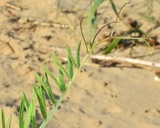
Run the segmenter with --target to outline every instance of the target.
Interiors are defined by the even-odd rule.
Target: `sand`
[[[19,107],[23,90],[30,100],[34,83],[36,81],[35,72],[42,74],[44,73],[42,65],[45,64],[49,67],[55,76],[58,76],[58,69],[51,56],[52,52],[55,52],[58,57],[64,62],[64,66],[67,66],[65,59],[67,57],[65,48],[66,44],[70,46],[74,53],[80,40],[82,40],[79,27],[79,21],[82,16],[87,16],[91,7],[90,1],[82,0],[77,2],[73,0],[68,1],[62,0],[61,1],[55,0],[34,0],[20,1],[7,0],[4,1],[24,8],[21,10],[12,9],[0,4],[1,11],[0,18],[0,76],[0,109],[4,109],[7,119],[11,113],[12,115],[12,128],[18,128],[18,117]],[[121,64],[117,66],[103,67],[98,64],[93,63],[89,57],[78,75],[60,107],[46,127],[47,128],[129,128],[160,128],[160,104],[159,100],[160,94],[160,82],[154,80],[155,72],[160,69],[151,67],[145,68],[136,67],[131,64]],[[146,11],[147,6],[144,6],[143,0],[134,0],[131,4],[126,6],[123,13],[128,13],[127,17],[129,17],[139,21],[142,23],[142,30],[146,31],[154,25],[139,15],[141,13]],[[150,49],[145,46],[138,45],[133,48],[132,56],[144,56],[137,59],[160,63],[159,49],[156,49],[151,56]],[[105,21],[109,22],[114,21],[116,17],[110,5],[106,1],[99,7],[99,13],[103,13],[100,19],[99,27],[103,25]],[[131,57],[129,53],[131,49],[130,47],[124,49],[116,50],[107,56],[112,56]],[[53,80],[51,80],[51,84],[53,91],[58,98],[61,95]],[[159,5],[155,1],[153,16],[158,19]],[[119,23],[116,27],[116,31],[124,31],[128,28],[122,23]],[[119,1],[115,0],[118,10],[126,0]],[[47,106],[49,112],[54,106],[47,100]],[[81,53],[83,59],[85,53],[85,47],[82,43]],[[151,34],[159,37],[159,27]],[[43,121],[38,112],[38,126]],[[107,30],[105,30],[99,35],[97,40],[101,38],[103,34],[107,34]],[[85,22],[82,24],[86,35]],[[128,10],[132,7],[130,6],[136,6],[130,11]],[[125,22],[128,18],[124,18]],[[39,108],[37,105],[37,111]]]

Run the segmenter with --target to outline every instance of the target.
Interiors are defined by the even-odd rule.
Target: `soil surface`
[[[66,45],[70,46],[74,55],[79,41],[82,41],[81,54],[81,59],[83,59],[85,52],[85,46],[80,32],[79,23],[80,19],[87,16],[94,2],[87,0],[71,0],[67,1],[63,0],[6,0],[0,3],[0,76],[0,109],[4,109],[7,120],[11,113],[12,115],[12,128],[18,128],[18,121],[19,107],[23,90],[31,100],[33,86],[36,81],[35,72],[42,74],[44,73],[43,64],[46,64],[56,77],[58,77],[58,68],[52,58],[52,53],[55,52],[58,57],[63,63],[66,68],[67,66],[67,52],[65,49]],[[81,70],[62,104],[46,127],[47,128],[132,128],[160,128],[160,80],[155,80],[156,73],[160,70],[158,67],[146,66],[120,62],[116,63],[104,60],[96,62],[89,57]],[[121,14],[124,16],[123,20],[126,24],[129,18],[138,22],[142,31],[146,32],[153,27],[154,27],[155,23],[151,23],[149,19],[145,18],[144,14],[159,20],[160,5],[155,1],[153,5],[153,12],[149,12],[149,9],[144,0],[134,0],[124,8]],[[152,31],[151,36],[157,37],[156,49],[151,53],[147,45],[143,44],[131,45],[139,41],[130,41],[132,44],[125,47],[123,46],[118,49],[116,49],[106,56],[117,56],[153,62],[160,63],[159,49],[158,49],[160,38],[160,30],[158,27]],[[109,1],[105,1],[98,9],[98,29],[104,24],[115,20],[116,16]],[[120,21],[115,28],[116,33],[120,33],[128,29],[124,23]],[[106,28],[99,34],[96,40],[97,41],[111,32],[111,29]],[[54,82],[50,78],[53,91],[57,98],[60,96],[60,92]],[[102,49],[108,43],[104,41],[104,44],[98,47],[95,52],[95,55],[102,55]],[[117,1],[119,0],[114,0],[118,11],[126,1],[125,0]],[[38,126],[42,123],[43,119],[41,118],[38,105],[37,108],[37,114]],[[48,112],[54,107],[48,99],[46,101]],[[83,25],[85,37],[87,36],[86,25],[86,21],[84,20]],[[9,7],[3,2],[7,2],[15,7]]]

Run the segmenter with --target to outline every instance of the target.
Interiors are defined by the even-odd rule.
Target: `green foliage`
[[[11,114],[8,120],[7,127],[7,128],[11,128],[11,124],[12,116]]]
[[[47,67],[46,65],[43,65],[44,69],[46,73],[47,74],[55,81],[56,85],[60,88],[60,83],[58,81]]]
[[[94,20],[96,20],[96,18],[95,14],[96,16],[96,12],[98,8],[104,0],[95,0],[95,2],[89,13],[89,15],[87,19],[87,32],[88,36],[87,34],[88,43],[91,44],[91,38],[90,40],[91,32],[91,27],[93,18],[95,18]],[[95,28],[97,27],[95,26],[94,26]],[[94,25],[96,25],[95,23]],[[94,34],[95,34],[95,33],[94,32]],[[94,17],[94,16],[95,16],[95,17]]]
[[[77,69],[78,67],[76,63],[73,58],[71,51],[71,49],[67,46],[66,46],[68,53],[68,61],[71,61],[67,63],[69,63],[68,65],[69,71],[71,66],[70,65],[70,64],[74,64],[74,65]]]
[[[66,87],[65,86],[65,82],[63,72],[61,68],[59,70],[59,78],[60,84],[60,88],[62,92],[65,91]],[[70,66],[71,66],[71,65],[70,64]]]
[[[59,67],[62,71],[64,71],[68,78],[70,78],[70,77],[68,73],[64,67],[62,65],[54,53],[53,52],[52,56],[55,62]]]
[[[23,128],[23,123],[24,109],[24,98],[22,98],[21,101],[20,109],[19,116],[19,127],[22,128]],[[29,107],[29,106],[28,105],[28,107]]]
[[[51,89],[48,79],[47,73],[45,73],[45,75],[41,80],[41,77],[36,73],[37,80],[38,80],[42,87],[41,87],[41,91],[43,94],[43,90],[42,89],[44,89],[51,100],[53,104],[56,104],[55,98]],[[37,87],[36,83],[35,86]],[[55,77],[54,76],[54,78],[55,78]]]
[[[5,128],[5,118],[4,111],[3,108],[1,112],[2,122],[2,128]]]
[[[46,82],[47,88],[47,93],[49,97],[53,104],[56,104],[56,101],[54,95],[50,86],[47,74],[45,73]]]
[[[35,83],[34,87],[37,97],[37,98],[39,102],[41,112],[44,119],[46,119],[47,115],[46,106],[44,92],[44,90],[42,86],[38,87],[39,86]]]
[[[71,59],[70,58],[69,56],[68,59],[68,70],[71,80],[73,76],[73,64]]]
[[[118,44],[121,40],[120,38],[115,38],[117,39],[113,39],[113,40],[109,45],[104,51],[103,54],[107,54],[111,52]]]
[[[29,102],[28,99],[27,99],[26,94],[23,92],[23,98],[22,98],[24,100],[23,102],[24,102],[25,107],[27,111],[29,107]],[[22,102],[22,101],[21,101]],[[21,104],[22,104],[22,103]]]
[[[37,128],[36,119],[36,100],[35,96],[37,97],[41,113],[43,118],[44,118],[44,122],[41,124],[40,128],[44,128],[51,118],[60,105],[63,99],[73,82],[73,81],[77,74],[80,70],[81,63],[80,60],[80,53],[81,41],[78,45],[76,53],[76,62],[74,59],[72,55],[71,49],[67,46],[68,56],[68,71],[66,70],[60,62],[56,55],[53,52],[53,58],[55,62],[59,68],[59,82],[57,79],[45,65],[43,66],[45,71],[44,77],[43,75],[42,77],[37,73],[36,72],[36,77],[40,85],[40,86],[36,83],[34,84],[34,88],[31,102],[28,100],[26,95],[23,91],[23,96],[21,100],[20,110],[19,115],[19,127],[22,128],[27,128],[30,126],[34,127],[32,128]],[[49,82],[48,75],[54,80],[57,85],[57,87],[61,90],[62,94],[59,100],[57,102],[56,100],[53,93]],[[49,114],[47,114],[47,110],[46,99],[45,94],[47,94],[49,98],[55,107],[53,108]],[[2,127],[5,128],[5,123],[4,118],[5,120],[3,109],[2,112]],[[66,87],[65,79],[66,77],[65,78],[66,75],[69,80],[69,82]],[[77,69],[75,73],[74,71],[74,67]],[[26,116],[24,116],[25,114],[26,112]],[[11,120],[10,118],[10,120],[9,123]]]
[[[78,67],[79,69],[80,65],[80,54],[81,42],[80,42],[77,49],[76,55],[76,59]]]
[[[32,118],[33,111],[35,111],[34,106],[34,105],[33,101],[32,101],[29,106],[26,117],[24,123],[24,128],[29,128],[30,122]]]
[[[3,108],[1,111],[2,125],[1,123],[2,127],[2,128],[11,128],[11,124],[12,116],[11,114],[10,116],[7,123],[7,127],[6,127],[5,120],[5,114]]]
[[[110,0],[111,5],[116,15],[118,15],[118,13],[115,5],[113,1],[114,0]]]

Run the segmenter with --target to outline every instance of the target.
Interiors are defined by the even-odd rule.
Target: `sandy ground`
[[[68,1],[62,0],[57,1],[53,0],[35,0],[19,1],[7,0],[5,1],[23,8],[23,10],[19,10],[8,8],[1,4],[0,9],[0,66],[0,109],[4,109],[7,119],[12,113],[12,128],[18,128],[18,114],[19,106],[23,90],[30,99],[31,93],[35,80],[35,71],[41,74],[45,73],[42,67],[42,64],[46,64],[56,76],[58,75],[57,68],[51,57],[51,53],[55,51],[59,58],[61,59],[66,57],[65,45],[68,44],[74,52],[79,41],[82,40],[79,28],[79,21],[81,16],[87,16],[91,6],[90,1],[82,0],[77,2],[73,0]],[[154,81],[155,71],[159,68],[136,68],[131,65],[127,66],[122,66],[102,67],[97,64],[92,63],[90,57],[85,64],[82,70],[79,74],[61,106],[49,123],[46,128],[128,128],[160,128],[160,82]],[[138,15],[138,14],[147,10],[146,6],[142,3],[144,1],[134,0],[132,4],[127,6],[123,11],[129,13],[128,17],[131,17],[141,22],[143,31],[154,26]],[[132,55],[135,56],[140,56],[147,55],[139,59],[160,63],[159,50],[154,50],[152,57],[148,48],[143,46],[135,46]],[[98,26],[103,26],[105,20],[108,22],[115,20],[115,14],[106,0],[98,11],[104,15],[100,15],[101,21]],[[113,52],[109,56],[115,56],[130,57],[129,52],[132,49],[129,48]],[[53,91],[57,97],[60,95],[59,91],[52,80],[51,82]],[[152,15],[159,18],[159,5],[156,3],[154,7],[155,11]],[[118,24],[115,30],[126,30],[126,27],[121,23]],[[125,1],[119,2],[115,0],[118,10],[122,6]],[[53,107],[47,99],[48,112]],[[152,34],[159,36],[159,29],[156,29]],[[85,53],[85,48],[82,44],[82,58]],[[38,125],[43,121],[38,115]],[[128,11],[132,5],[136,6],[132,11]],[[67,66],[65,62],[64,66]],[[83,26],[85,27],[85,22]]]

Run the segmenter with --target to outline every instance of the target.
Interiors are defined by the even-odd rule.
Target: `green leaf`
[[[5,125],[5,116],[3,108],[1,111],[2,124],[2,128],[6,128]],[[10,113],[10,116],[7,123],[7,128],[10,128],[11,126],[12,115]]]
[[[60,88],[60,84],[56,78],[55,78],[47,67],[46,65],[43,65],[45,72],[55,81],[56,85]]]
[[[73,65],[71,60],[69,56],[68,58],[68,70],[71,80],[73,76]]]
[[[38,73],[36,73],[36,77],[38,81],[43,87],[46,91],[48,93],[49,88],[48,87],[44,82],[44,80],[42,80],[40,76],[39,77]],[[44,76],[43,79],[45,78]],[[43,94],[43,91],[42,92]]]
[[[29,108],[28,109],[26,117],[24,123],[24,128],[29,128],[30,123],[33,111],[34,107],[33,106],[33,100],[30,104]]]
[[[36,117],[36,101],[35,92],[33,88],[32,90],[32,97],[33,101],[32,99],[33,103],[33,110],[31,120],[32,126],[33,128],[37,128]]]
[[[32,126],[33,128],[37,128],[36,117],[34,116],[32,116],[31,123],[32,121]]]
[[[46,74],[44,78],[46,79],[46,83],[45,85],[44,80],[42,80],[40,76],[36,73],[36,75],[37,79],[46,91],[48,96],[49,96],[51,100],[55,105],[56,103],[56,102],[53,94],[49,84],[48,77],[46,77]],[[61,88],[60,84],[59,83],[59,88]]]
[[[45,103],[45,91],[43,87],[44,86],[40,86],[40,91],[43,101],[42,99],[43,103],[44,105]]]
[[[59,70],[59,81],[61,86],[60,90],[61,88],[61,91],[65,91],[66,87],[65,89],[65,84],[63,72],[61,68]]]
[[[64,72],[67,76],[69,79],[70,77],[68,73],[59,61],[55,54],[53,52],[52,56],[55,62]]]
[[[78,68],[78,67],[72,56],[71,49],[67,46],[66,46],[68,53],[69,59],[70,57],[71,61],[74,65],[74,66]]]
[[[1,112],[2,122],[2,128],[5,128],[5,116],[3,108]]]
[[[91,42],[90,38],[91,32],[90,28],[91,30],[92,19],[94,16],[97,10],[97,9],[99,6],[104,0],[96,0],[96,1],[91,9],[89,13],[89,15],[87,19],[87,31],[88,35],[87,38],[89,39],[86,39],[90,42],[89,43]]]
[[[12,116],[11,114],[8,120],[8,123],[7,128],[11,128],[11,124]]]
[[[34,87],[37,97],[37,98],[39,102],[41,112],[43,117],[46,119],[47,115],[46,106],[44,97],[42,93],[42,89],[39,89],[38,85],[35,83]]]
[[[31,119],[32,125],[33,128],[34,128],[38,127],[36,125],[36,116],[35,118],[36,114],[35,101],[35,94],[33,94],[34,92],[33,90],[32,92],[33,106],[34,107],[33,110]],[[26,110],[28,111],[30,104],[29,106],[29,102],[27,98],[25,93],[23,91],[23,98],[24,102],[23,100]]]
[[[22,128],[23,128],[23,122],[24,108],[24,98],[22,96],[21,102],[19,116],[19,127]]]
[[[118,13],[116,9],[116,7],[113,1],[111,0],[110,1],[111,5],[113,9],[116,14],[117,16],[118,14]]]
[[[47,74],[45,72],[46,84],[48,88],[47,93],[48,91],[48,95],[53,104],[56,104],[56,101],[54,95],[50,86]]]
[[[80,65],[80,54],[81,42],[78,44],[78,46],[76,54],[76,59],[78,67],[80,67],[81,63]]]
[[[25,93],[23,92],[24,105],[25,105],[26,110],[28,110],[29,106],[29,102],[27,98]]]
[[[107,54],[111,52],[118,44],[121,40],[120,38],[115,38],[109,45],[103,53],[103,54]]]

